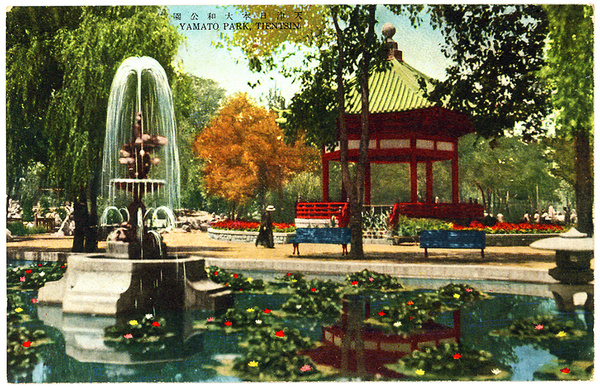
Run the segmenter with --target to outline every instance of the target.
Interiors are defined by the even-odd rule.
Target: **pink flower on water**
[[[38,303],[38,300],[36,298],[32,298],[31,301],[33,303]]]
[[[24,276],[19,278],[20,282],[25,282],[26,280],[26,279]]]
[[[125,334],[124,337],[124,338],[128,339],[132,339],[133,337],[131,333],[127,333],[129,334]]]
[[[474,290],[471,288],[465,288],[465,291],[467,292],[471,292]]]
[[[537,330],[541,330],[545,327],[541,324],[539,324],[535,326],[535,329]]]
[[[312,370],[312,367],[310,365],[306,364],[300,368],[300,371],[303,372],[307,372]]]
[[[208,322],[212,322],[216,319],[214,317],[210,317],[205,320]]]
[[[374,281],[374,278],[370,277],[369,276],[369,281],[372,282]]]

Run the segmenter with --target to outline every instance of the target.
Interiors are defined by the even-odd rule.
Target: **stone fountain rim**
[[[158,259],[132,259],[121,257],[111,257],[105,253],[97,252],[95,253],[70,253],[67,258],[73,258],[78,257],[93,260],[106,260],[112,262],[119,263],[119,262],[135,264],[144,264],[177,263],[185,263],[190,262],[205,261],[205,258],[191,255],[185,255],[167,256],[166,258]]]

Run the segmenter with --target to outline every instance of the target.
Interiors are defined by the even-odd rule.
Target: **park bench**
[[[481,249],[481,257],[484,258],[485,240],[485,232],[481,231],[467,230],[424,230],[420,232],[420,247],[425,249],[425,257],[427,257],[427,248],[464,249]]]
[[[347,255],[347,244],[350,244],[351,240],[351,232],[349,228],[296,228],[296,234],[290,241],[293,245],[293,254],[295,253],[299,255],[299,243],[335,244],[342,244],[342,255]]]

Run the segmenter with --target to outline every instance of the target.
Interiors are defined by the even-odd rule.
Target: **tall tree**
[[[253,104],[244,93],[232,97],[223,107],[209,125],[196,138],[193,144],[195,153],[204,160],[204,178],[208,192],[225,198],[231,203],[230,214],[235,217],[235,209],[257,197],[261,206],[265,207],[265,196],[269,190],[281,190],[293,173],[305,170],[312,154],[317,151],[301,144],[290,146],[285,143],[283,133],[276,122],[277,115]]]
[[[198,183],[202,181],[201,172],[201,163],[194,153],[192,145],[196,137],[209,123],[213,116],[217,113],[220,106],[225,97],[225,90],[218,85],[215,81],[198,77],[186,73],[180,68],[176,73],[173,85],[173,95],[177,121],[178,137],[177,142],[180,160],[186,161],[180,165],[181,195],[181,204],[183,208],[192,209],[207,208],[207,195],[205,189]]]
[[[68,199],[80,202],[86,209],[81,213],[92,218],[79,224],[95,225],[101,151],[104,138],[107,104],[112,79],[120,63],[129,56],[151,56],[161,63],[170,77],[173,73],[171,65],[181,38],[170,23],[168,14],[162,7],[142,7],[14,7],[7,13],[7,34],[10,30],[10,46],[7,40],[7,74],[17,74],[24,66],[30,73],[10,81],[7,103],[12,108],[7,123],[10,142],[19,137],[21,125],[30,123],[40,136],[35,139],[46,147],[41,152],[48,166],[52,185],[65,189]],[[88,231],[85,248],[81,239],[74,240],[74,250],[94,250],[96,246],[95,228],[91,227]],[[47,31],[40,27],[40,14],[48,12],[52,28]],[[41,82],[36,80],[46,77],[45,66],[37,66],[37,62],[49,65],[51,80]],[[25,106],[20,106],[20,101],[25,101]],[[40,98],[35,97],[40,92]]]
[[[310,29],[310,33],[296,32],[275,36],[250,32],[238,32],[233,43],[242,47],[250,61],[251,68],[261,70],[264,63],[270,70],[274,65],[273,54],[283,51],[285,41],[289,40],[316,49],[307,55],[306,67],[295,73],[301,84],[301,92],[293,98],[290,108],[291,113],[286,116],[288,122],[286,134],[293,135],[299,130],[308,132],[307,139],[317,145],[334,145],[337,139],[336,127],[339,128],[339,137],[341,149],[342,183],[347,192],[350,205],[350,226],[352,233],[350,257],[359,259],[364,257],[362,238],[362,214],[365,172],[367,163],[369,116],[368,105],[369,97],[368,84],[369,72],[373,70],[374,64],[383,63],[384,56],[374,54],[382,52],[383,42],[376,39],[374,28],[376,23],[375,15],[376,5],[364,5],[346,6],[332,5],[322,7],[322,12],[315,14],[313,6],[309,7],[311,19],[319,30]],[[347,152],[347,131],[345,125],[344,113],[346,92],[349,87],[356,87],[362,96],[361,135],[358,160],[354,176],[350,174]],[[242,9],[247,12],[263,12],[259,7],[247,7]],[[246,40],[236,40],[242,36],[247,36]],[[353,86],[349,86],[352,77],[354,80]],[[305,20],[306,25],[312,24]]]
[[[549,19],[549,34],[548,65],[542,73],[553,91],[552,101],[556,114],[557,129],[560,136],[573,140],[576,202],[577,207],[578,229],[585,234],[593,235],[593,186],[591,141],[594,119],[594,93],[593,36],[594,32],[593,7],[589,5],[574,5],[549,5],[544,7]]]

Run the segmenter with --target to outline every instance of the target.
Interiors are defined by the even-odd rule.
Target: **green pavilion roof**
[[[433,87],[431,83],[432,78],[417,70],[405,62],[394,58],[390,59],[391,65],[386,70],[373,73],[369,78],[369,106],[371,114],[407,111],[435,106],[423,96],[423,92],[420,88],[419,79],[424,79],[427,83],[429,90]],[[361,97],[359,89],[354,86],[346,100],[346,114],[361,114]]]

